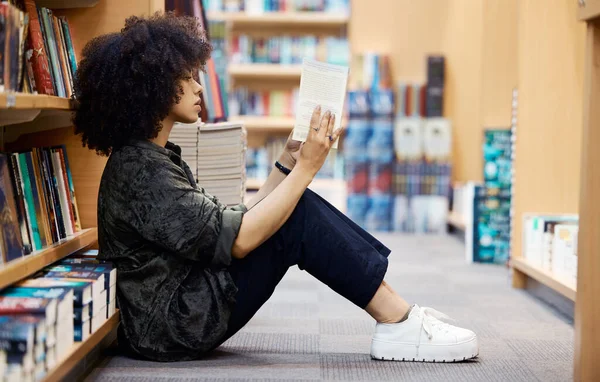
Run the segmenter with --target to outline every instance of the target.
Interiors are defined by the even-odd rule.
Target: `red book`
[[[30,64],[33,70],[35,83],[34,89],[40,94],[55,95],[55,92],[51,77],[47,53],[45,47],[36,5],[34,0],[24,0],[26,11],[29,15],[29,31],[27,39],[27,49],[26,54],[28,65]]]

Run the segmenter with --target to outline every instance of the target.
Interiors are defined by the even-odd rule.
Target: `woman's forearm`
[[[273,184],[278,180],[279,181],[260,203],[256,204],[244,215],[238,235],[233,245],[232,254],[235,258],[242,258],[272,236],[287,220],[293,211],[304,192],[312,180],[313,176],[310,173],[299,168],[295,168],[287,177],[281,173],[281,179],[277,179],[278,175],[272,173],[270,177]]]
[[[283,173],[276,168],[274,168],[269,175],[265,183],[261,186],[259,190],[250,201],[246,205],[247,209],[251,209],[273,191],[286,177]],[[279,160],[282,165],[290,169],[293,169],[294,165],[287,157],[283,154]]]

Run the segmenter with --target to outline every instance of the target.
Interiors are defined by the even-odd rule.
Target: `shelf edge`
[[[549,272],[538,268],[530,263],[526,260],[520,257],[515,257],[510,260],[512,267],[525,274],[529,277],[537,281],[567,298],[575,302],[576,294],[576,287],[572,286],[557,278]]]

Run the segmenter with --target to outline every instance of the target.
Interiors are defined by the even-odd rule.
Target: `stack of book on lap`
[[[116,311],[116,268],[110,263],[97,260],[97,251],[89,250],[76,253],[45,268],[33,276],[0,291],[0,381],[39,381],[53,368],[58,365],[71,350],[74,343],[84,341],[104,324]]]
[[[203,124],[199,122],[194,124],[176,124],[171,133],[170,140],[182,148],[182,157],[188,164],[199,186],[203,188],[212,195],[217,197],[223,204],[234,205],[242,203],[245,192],[245,154],[247,146],[245,129],[241,123],[227,122],[212,124]]]

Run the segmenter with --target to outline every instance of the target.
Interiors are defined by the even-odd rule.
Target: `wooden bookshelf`
[[[515,257],[510,260],[513,267],[526,275],[550,288],[573,301],[575,301],[576,295],[576,286],[556,276],[550,272],[542,269],[530,263],[525,259],[521,257]]]
[[[53,9],[62,9],[81,8],[85,8],[92,7],[98,4],[99,0],[36,0],[36,5],[39,7],[43,7]]]
[[[283,117],[261,116],[237,116],[229,118],[232,121],[240,121],[249,132],[263,132],[288,133],[293,129],[295,121],[294,117]]]
[[[19,110],[34,109],[70,110],[74,108],[74,102],[67,98],[45,95],[14,93],[0,93],[0,110],[7,109],[15,109]]]
[[[271,12],[259,14],[251,14],[243,12],[209,12],[208,19],[212,21],[225,21],[231,23],[233,27],[250,26],[266,27],[267,26],[290,27],[302,26],[305,27],[341,27],[347,24],[349,19],[347,15],[322,12]]]
[[[231,64],[228,68],[228,73],[233,79],[244,78],[266,78],[282,80],[283,79],[293,80],[295,79],[299,80],[301,75],[301,65],[263,64]]]
[[[7,263],[0,266],[0,289],[4,288],[14,283],[31,275],[41,269],[79,250],[87,247],[93,244],[97,241],[97,228],[90,228],[76,234],[60,242],[54,244],[46,248],[16,260]]]
[[[463,218],[457,213],[452,211],[450,211],[448,215],[447,222],[450,225],[455,228],[463,231],[466,229],[466,225]]]
[[[105,340],[111,333],[117,329],[119,322],[119,310],[114,315],[107,320],[97,331],[93,333],[84,341],[75,343],[68,354],[51,370],[47,374],[43,380],[44,382],[57,381],[63,380],[77,365],[79,363],[85,359],[87,355]]]

